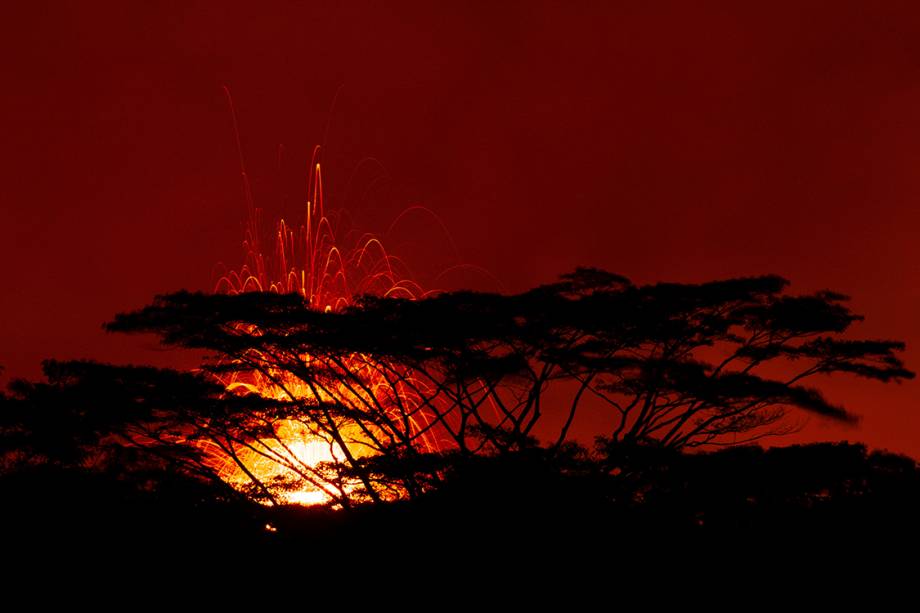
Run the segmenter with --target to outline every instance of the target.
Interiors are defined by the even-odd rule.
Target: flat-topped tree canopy
[[[787,293],[788,281],[777,276],[746,277],[693,284],[661,283],[637,286],[624,277],[597,269],[578,269],[556,282],[514,295],[462,291],[443,293],[420,300],[367,297],[337,312],[311,311],[298,295],[252,294],[229,296],[180,293],[158,297],[150,307],[118,316],[106,329],[123,332],[154,332],[169,344],[211,350],[223,369],[280,369],[306,382],[332,376],[350,380],[357,388],[363,375],[345,370],[343,356],[360,356],[361,365],[384,375],[391,385],[362,391],[368,413],[393,405],[394,388],[412,386],[416,402],[432,413],[438,428],[460,449],[500,447],[515,437],[472,441],[490,428],[528,438],[547,409],[568,413],[556,443],[564,442],[578,407],[589,400],[603,403],[611,411],[613,429],[599,434],[615,442],[638,442],[677,447],[740,442],[788,430],[784,417],[792,407],[836,420],[853,421],[856,417],[804,381],[818,374],[848,373],[885,382],[914,377],[898,356],[905,344],[894,340],[850,340],[842,337],[860,317],[849,310],[846,296],[826,290],[800,296]],[[570,406],[548,409],[541,401],[549,384],[564,380],[577,383]]]

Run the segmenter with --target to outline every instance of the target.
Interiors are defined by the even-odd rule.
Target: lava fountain
[[[402,262],[388,253],[379,238],[366,233],[350,247],[342,247],[336,237],[336,230],[325,209],[318,146],[310,161],[305,219],[295,227],[280,219],[265,240],[260,209],[255,207],[245,169],[241,162],[248,217],[244,241],[245,259],[240,269],[219,271],[214,293],[232,294],[248,292],[297,293],[303,298],[306,308],[332,313],[353,304],[360,295],[417,299],[427,294],[410,276]],[[336,427],[335,436],[317,427],[311,419],[274,418],[260,427],[262,434],[237,444],[207,445],[207,458],[224,481],[263,500],[279,504],[314,504],[342,502],[361,489],[357,480],[336,477],[335,465],[373,453],[373,446],[365,444],[374,434],[346,423]],[[316,405],[328,401],[347,405],[369,402],[363,392],[343,383],[319,391],[281,369],[216,375],[230,393],[254,393],[263,397]],[[355,354],[344,359],[344,369],[362,374],[378,407],[383,400],[383,411],[398,404],[401,410],[417,401],[407,385],[395,384],[369,367],[369,357]],[[412,411],[411,428],[421,430],[428,426],[424,411]],[[419,435],[416,444],[430,451],[438,445],[429,435]],[[317,356],[302,355],[304,363],[311,363]],[[386,497],[399,498],[399,490],[390,490]]]

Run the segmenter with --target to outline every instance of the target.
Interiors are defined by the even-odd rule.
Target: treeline
[[[288,534],[299,532],[284,517],[311,514],[334,524],[383,517],[397,509],[408,518],[445,504],[439,513],[506,511],[524,518],[560,517],[573,526],[603,524],[613,513],[634,522],[656,522],[690,531],[762,526],[770,522],[851,521],[861,513],[915,509],[917,466],[910,460],[846,445],[822,445],[765,451],[749,446],[711,453],[687,453],[748,443],[790,431],[789,412],[800,411],[837,421],[856,421],[853,414],[807,383],[820,375],[848,374],[890,383],[914,377],[899,358],[903,342],[845,337],[858,319],[838,292],[789,295],[786,280],[771,275],[692,284],[635,285],[621,276],[595,269],[580,269],[554,283],[512,296],[458,291],[415,301],[368,297],[336,313],[311,310],[301,296],[254,293],[235,295],[171,294],[107,324],[109,331],[157,334],[168,346],[205,350],[210,357],[194,372],[78,361],[46,362],[43,382],[14,381],[0,400],[0,471],[11,509],[54,508],[54,501],[66,501],[70,512],[105,517],[100,500],[144,514],[148,502],[164,516],[189,525],[198,514],[214,527],[213,514],[253,528],[253,539],[271,538],[278,522]],[[578,443],[572,436],[586,405],[606,416],[592,446]],[[291,507],[292,493],[313,492],[351,517]],[[306,443],[325,452],[305,454]]]

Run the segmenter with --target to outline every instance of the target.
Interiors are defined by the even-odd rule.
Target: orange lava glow
[[[337,241],[333,225],[324,209],[322,179],[317,146],[310,164],[306,216],[301,225],[293,226],[281,219],[275,225],[270,239],[271,251],[264,250],[261,210],[255,208],[244,168],[243,181],[247,201],[248,221],[244,246],[246,257],[241,269],[220,272],[214,293],[236,294],[246,292],[299,293],[313,310],[335,311],[353,303],[356,297],[366,294],[418,298],[427,293],[409,277],[401,261],[387,253],[381,241],[371,235],[365,235],[351,248],[342,248]],[[342,427],[347,450],[309,422],[296,419],[277,419],[270,424],[270,434],[229,448],[206,445],[207,455],[223,480],[241,491],[271,493],[261,497],[275,503],[308,505],[332,503],[347,495],[359,484],[336,481],[329,467],[343,461],[344,455],[360,458],[370,453],[364,434],[357,428]],[[271,372],[222,375],[220,381],[230,392],[256,393],[264,397],[310,403],[334,401],[347,402],[356,392],[342,386],[317,398],[317,392],[289,373],[277,370]],[[391,386],[381,378],[376,385],[391,388],[376,394],[383,399],[399,393],[402,406],[413,403],[405,389]],[[355,355],[345,365],[357,371],[368,365],[367,357]],[[424,438],[422,443],[430,449],[436,444]],[[304,354],[301,359],[308,364],[313,357]]]

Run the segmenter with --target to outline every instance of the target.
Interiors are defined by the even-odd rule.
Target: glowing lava
[[[243,180],[249,219],[244,244],[246,255],[242,268],[222,273],[213,291],[228,294],[251,292],[299,293],[312,310],[335,311],[353,303],[355,298],[365,294],[419,298],[426,293],[410,279],[400,261],[387,253],[379,239],[366,234],[351,248],[342,248],[337,242],[334,229],[324,210],[322,176],[316,147],[310,164],[306,215],[302,225],[293,227],[281,219],[274,228],[271,252],[266,253],[262,243],[261,212],[254,205],[244,167]],[[223,479],[236,488],[271,503],[314,504],[343,501],[359,486],[358,480],[342,480],[333,468],[347,457],[353,459],[368,455],[367,435],[345,423],[334,427],[342,432],[332,436],[310,420],[294,419],[275,419],[260,429],[269,431],[250,440],[206,446],[207,454]],[[231,393],[255,393],[265,397],[315,404],[332,401],[352,405],[367,401],[341,384],[320,394],[286,371],[222,374],[221,381]],[[376,397],[397,399],[401,406],[411,405],[413,400],[404,387],[392,386],[380,376],[361,374],[370,378]],[[367,373],[368,357],[356,355],[346,359],[345,367]],[[421,442],[430,449],[434,443],[423,437]],[[303,363],[310,363],[314,356],[303,355]]]

